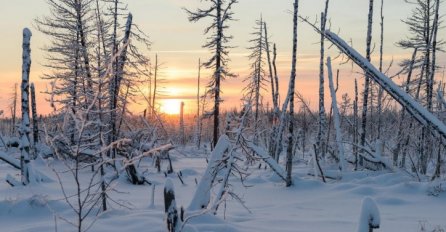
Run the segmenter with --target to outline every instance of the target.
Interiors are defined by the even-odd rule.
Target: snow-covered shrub
[[[428,188],[427,190],[427,194],[430,196],[434,196],[437,197],[441,194],[445,192],[446,192],[446,186],[441,182],[432,182]]]
[[[380,213],[378,208],[374,200],[369,197],[365,197],[362,202],[362,207],[359,222],[357,232],[370,232],[380,227],[381,222],[380,221]]]

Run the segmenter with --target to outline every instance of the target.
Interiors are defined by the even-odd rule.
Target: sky
[[[183,8],[192,10],[205,4],[199,0],[127,0],[129,11],[133,13],[134,21],[149,36],[152,43],[151,49],[147,55],[153,59],[156,53],[163,64],[161,75],[167,82],[164,86],[167,100],[162,100],[162,104],[176,104],[180,101],[185,101],[185,112],[195,113],[196,84],[198,59],[206,60],[210,57],[209,52],[201,47],[207,39],[202,30],[210,23],[207,19],[196,23],[190,23]],[[230,23],[227,33],[235,37],[229,44],[235,47],[230,50],[229,69],[239,77],[226,80],[223,84],[223,97],[225,109],[240,106],[241,91],[244,85],[242,81],[249,73],[248,49],[255,22],[261,15],[268,25],[270,41],[277,44],[278,52],[277,66],[279,71],[281,96],[285,95],[290,74],[292,37],[292,0],[239,0],[234,9],[236,21]],[[1,33],[0,52],[0,108],[8,115],[13,85],[21,80],[21,51],[22,29],[27,26],[34,32],[31,44],[32,54],[31,81],[35,83],[38,94],[38,111],[42,114],[47,114],[52,110],[41,92],[45,90],[47,83],[39,78],[48,70],[44,68],[45,61],[42,49],[49,39],[35,29],[34,18],[49,14],[49,10],[45,0],[0,0],[0,29]],[[367,22],[368,0],[331,0],[329,10],[330,28],[352,44],[359,52],[364,52]],[[317,106],[319,55],[319,36],[307,25],[299,23],[298,27],[299,43],[298,41],[297,89],[309,103],[314,110]],[[391,70],[397,72],[396,63],[402,59],[411,57],[409,52],[395,46],[396,42],[408,36],[407,27],[402,21],[410,15],[413,7],[402,0],[384,0],[385,33],[384,58],[386,67],[393,60],[394,65]],[[339,96],[345,93],[351,94],[355,76],[361,84],[362,79],[357,68],[353,69],[350,64],[338,65],[343,62],[338,58],[334,62],[334,69],[341,68]],[[314,22],[323,9],[324,0],[300,0],[299,13]],[[375,0],[375,13],[373,33],[373,43],[376,49],[371,61],[377,63],[379,42],[379,13],[380,1]],[[138,101],[131,106],[133,112],[139,113],[144,108],[144,104]],[[209,70],[202,70],[202,90],[210,74]],[[339,52],[333,47],[326,52],[334,58]],[[270,101],[270,92],[265,92],[264,97],[266,102]],[[439,36],[444,39],[444,28]],[[439,59],[446,61],[443,53]],[[444,4],[441,10],[445,12]],[[328,84],[326,95],[328,96]]]

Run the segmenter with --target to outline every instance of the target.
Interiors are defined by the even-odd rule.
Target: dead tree
[[[181,102],[180,109],[180,143],[183,145],[185,145],[186,141],[185,137],[185,133],[184,116],[184,102]]]
[[[204,30],[205,34],[211,34],[207,43],[203,47],[210,49],[212,52],[212,57],[202,65],[210,69],[214,69],[214,70],[211,80],[208,84],[208,92],[209,96],[214,98],[214,106],[212,112],[214,124],[213,127],[213,146],[215,147],[218,141],[219,133],[219,125],[220,107],[221,99],[220,95],[221,91],[221,81],[226,77],[235,76],[229,72],[227,67],[228,59],[228,52],[229,46],[225,45],[232,37],[227,35],[225,32],[228,27],[227,23],[233,20],[233,13],[232,8],[239,0],[205,0],[211,4],[211,7],[204,9],[198,9],[194,12],[185,9],[189,16],[189,21],[196,22],[209,17],[212,21],[211,25]]]
[[[276,93],[276,89],[277,87],[274,79],[273,64],[272,66],[271,53],[270,44],[268,36],[268,30],[266,22],[263,22],[264,36],[265,51],[267,58],[268,67],[269,75],[269,79],[271,86],[271,90],[273,107],[274,113],[278,107],[278,93]]]
[[[364,147],[366,141],[367,117],[368,108],[368,104],[370,89],[370,77],[366,72],[365,79],[363,97],[363,104],[361,122],[360,147]],[[373,15],[373,8],[374,0],[369,0],[368,26],[367,28],[366,49],[366,58],[370,63],[371,59],[371,47],[372,37]],[[361,155],[359,158],[359,165],[363,166],[363,159]],[[362,148],[359,153],[364,154],[365,152]]]
[[[295,0],[294,3],[293,27],[293,41],[292,60],[291,75],[290,79],[289,92],[288,98],[290,103],[289,110],[289,121],[290,119],[288,130],[288,142],[286,162],[287,179],[286,184],[287,187],[292,185],[292,180],[291,173],[292,175],[293,147],[294,121],[294,106],[295,84],[296,75],[297,55],[297,40],[298,36],[297,34],[298,18],[299,0]]]
[[[360,67],[378,84],[392,97],[399,103],[418,121],[424,126],[427,126],[433,129],[432,131],[446,139],[446,125],[413,98],[399,87],[389,78],[380,72],[362,56],[337,35],[329,31],[325,31],[326,38],[328,39],[355,63]]]
[[[354,131],[353,140],[353,154],[355,158],[355,170],[359,169],[358,168],[359,161],[358,152],[358,141],[359,141],[358,137],[359,133],[358,134],[359,126],[358,107],[359,102],[357,101],[359,100],[358,95],[358,89],[357,80],[356,78],[354,82],[355,88],[355,98],[353,107],[354,115],[354,125],[353,133]]]
[[[160,65],[158,63],[158,54],[155,54],[155,62],[154,71],[153,90],[153,94],[151,94],[152,98],[151,101],[152,99],[151,105],[152,103],[152,115],[156,114],[155,113],[156,108],[156,104],[157,88],[158,80],[157,82],[159,67]]]
[[[196,98],[197,103],[196,126],[196,142],[197,148],[200,148],[201,144],[201,124],[200,105],[200,87],[201,69],[201,59],[199,59],[198,62],[198,67],[197,86],[197,100]]]
[[[243,89],[245,93],[245,97],[249,95],[253,95],[254,117],[254,143],[257,144],[258,143],[259,131],[258,129],[259,125],[260,108],[262,95],[261,92],[264,87],[267,80],[264,68],[265,63],[263,54],[266,52],[266,47],[264,35],[264,31],[263,27],[264,25],[262,17],[258,20],[256,20],[256,25],[252,34],[255,37],[249,41],[253,44],[248,48],[250,51],[248,58],[252,61],[251,66],[251,71],[248,77],[243,80],[247,82],[247,86]]]
[[[327,59],[327,64],[330,92],[332,100],[333,118],[334,118],[335,132],[336,145],[339,159],[339,168],[341,172],[344,171],[344,148],[342,142],[342,135],[340,123],[339,112],[337,104],[336,95],[333,79],[331,63],[331,59],[329,56]]]
[[[21,180],[23,185],[29,184],[30,180],[29,164],[30,162],[30,141],[29,137],[30,131],[29,104],[29,79],[31,63],[31,57],[30,40],[32,35],[31,31],[27,27],[23,31],[23,42],[22,47],[23,51],[22,60],[22,73],[21,96],[21,101],[22,121],[19,132],[20,134],[20,148],[21,154],[20,158],[21,168]]]
[[[33,134],[33,142],[34,146],[33,147],[37,146],[36,145],[39,141],[38,119],[37,112],[36,103],[36,99],[34,83],[31,83],[30,87],[31,93],[31,100],[32,116]]]
[[[165,183],[164,192],[164,202],[166,219],[167,229],[168,232],[174,232],[178,231],[179,227],[179,222],[178,211],[176,206],[175,195],[174,187],[172,181],[168,178]]]
[[[112,144],[118,139],[117,118],[118,102],[118,98],[120,91],[121,83],[123,78],[124,72],[124,67],[126,63],[127,57],[127,51],[130,35],[132,24],[132,20],[133,18],[131,13],[129,13],[127,18],[127,22],[126,24],[124,37],[122,42],[123,46],[119,54],[117,53],[113,54],[116,56],[117,64],[115,64],[117,68],[113,71],[115,72],[112,78],[109,90],[110,92],[110,105],[109,103],[110,111],[110,120],[111,132],[109,133],[108,144]],[[111,148],[111,157],[114,158],[116,157],[116,150]]]
[[[325,108],[325,101],[324,78],[324,67],[325,49],[324,45],[325,37],[323,33],[321,33],[320,48],[320,56],[319,79],[319,113],[318,126],[317,141],[318,151],[322,154],[318,154],[319,157],[325,157],[325,145],[323,141],[324,136],[326,133],[327,126]],[[327,19],[328,11],[329,0],[326,0],[325,5],[325,9],[323,13],[321,13],[321,31],[325,31]]]
[[[380,25],[380,35],[379,64],[379,71],[383,73],[383,62],[384,32],[384,16],[383,12],[384,4],[384,0],[381,0],[380,19],[381,20]],[[377,103],[378,119],[378,125],[377,140],[381,139],[382,125],[382,114],[383,108],[382,110],[383,93],[383,89],[379,86]]]
[[[424,104],[431,113],[433,109],[433,89],[436,64],[436,52],[444,45],[444,41],[437,41],[437,31],[441,26],[441,16],[437,14],[440,7],[441,0],[425,0],[423,1],[407,1],[414,5],[413,14],[404,21],[409,27],[410,36],[406,39],[402,40],[397,43],[402,49],[418,49],[420,54],[413,66],[420,70],[412,82],[416,84],[415,91],[415,98]],[[419,157],[417,165],[420,172],[425,174],[427,170],[427,163],[433,152],[434,144],[434,140],[430,135],[431,128],[427,127],[422,129],[421,135],[419,141],[420,146]],[[411,64],[405,61],[402,68],[406,68]],[[423,90],[425,97],[423,97]]]
[[[14,84],[13,93],[11,107],[11,116],[12,120],[11,129],[11,135],[14,136],[16,132],[16,122],[17,104],[17,94],[18,96],[17,89],[17,83]]]

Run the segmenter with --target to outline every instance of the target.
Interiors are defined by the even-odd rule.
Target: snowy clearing
[[[415,182],[403,173],[373,172],[344,172],[344,179],[325,184],[308,175],[308,166],[295,163],[294,186],[287,188],[281,179],[269,169],[252,169],[252,174],[247,178],[245,185],[250,187],[243,187],[237,178],[230,180],[236,192],[242,197],[250,212],[236,201],[228,199],[225,210],[222,206],[216,216],[206,214],[190,220],[185,231],[205,231],[297,231],[301,232],[322,231],[356,231],[361,211],[361,203],[364,197],[370,197],[375,200],[381,214],[381,227],[378,231],[386,232],[405,231],[419,231],[420,223],[433,227],[437,226],[446,227],[445,207],[446,203],[446,192],[435,192],[440,185],[444,189],[446,182],[421,183]],[[74,213],[64,201],[59,184],[53,172],[43,162],[34,166],[54,180],[48,183],[33,184],[28,186],[11,188],[4,179],[7,173],[19,173],[7,164],[0,162],[0,194],[2,198],[0,202],[0,222],[3,231],[55,231],[57,226],[58,231],[72,231],[76,229],[55,215],[74,221]],[[165,231],[163,196],[163,187],[167,177],[162,173],[156,173],[151,159],[147,158],[139,165],[143,169],[149,169],[148,176],[155,185],[155,207],[150,207],[151,191],[152,187],[147,185],[139,186],[132,185],[124,177],[114,182],[116,192],[112,192],[112,199],[123,206],[111,203],[114,208],[99,216],[90,231]],[[182,173],[185,184],[183,186],[175,174],[170,174],[176,193],[177,206],[187,207],[197,186],[195,180],[199,180],[206,167],[205,157],[193,156],[193,150],[189,149],[179,152],[171,151],[175,170]],[[74,191],[74,185],[69,177],[63,176],[67,192]],[[90,170],[83,170],[83,179],[87,181]],[[50,164],[59,168],[63,166],[59,161]]]

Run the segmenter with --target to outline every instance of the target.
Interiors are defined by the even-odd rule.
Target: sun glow
[[[164,113],[172,115],[179,114],[180,112],[181,104],[181,100],[179,99],[165,99],[161,101],[160,110],[163,114]]]

